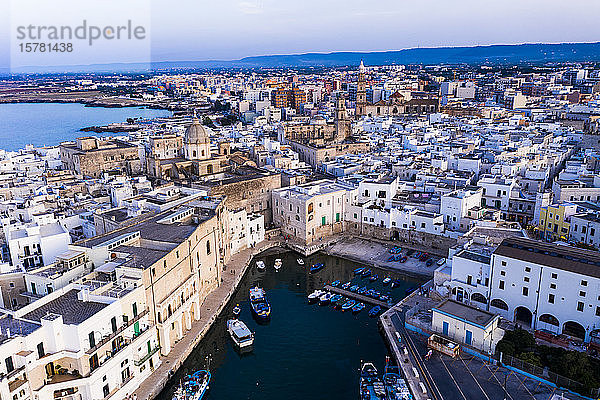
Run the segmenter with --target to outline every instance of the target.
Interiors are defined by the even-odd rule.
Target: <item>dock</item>
[[[345,297],[360,301],[366,304],[377,305],[381,307],[387,309],[391,307],[388,303],[366,296],[356,293],[345,290],[337,287],[333,287],[327,284],[324,288],[328,291],[345,296]]]

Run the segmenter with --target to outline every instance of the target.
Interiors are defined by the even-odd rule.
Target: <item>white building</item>
[[[441,202],[440,211],[444,218],[444,221],[448,229],[456,231],[465,232],[470,228],[470,222],[472,219],[472,215],[469,215],[469,211],[481,207],[482,190],[457,190],[441,196]]]

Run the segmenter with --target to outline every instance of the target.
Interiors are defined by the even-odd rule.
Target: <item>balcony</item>
[[[130,327],[138,321],[149,312],[145,310],[139,314],[135,317],[124,324],[115,331],[108,335],[102,337],[102,339],[94,346],[86,351],[86,354],[91,355],[107,343],[123,332],[125,330]]]
[[[143,364],[151,357],[157,352],[160,350],[160,346],[156,346],[152,349],[145,355],[141,358],[137,360],[134,359],[134,362],[135,366],[139,366]]]

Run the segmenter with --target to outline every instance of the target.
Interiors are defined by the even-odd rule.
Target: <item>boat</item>
[[[352,312],[354,313],[358,313],[364,309],[365,308],[365,304],[361,302],[357,303],[352,307]]]
[[[386,398],[386,392],[385,387],[381,379],[379,378],[377,368],[371,363],[362,363],[361,367],[360,382],[360,400],[382,400]]]
[[[314,273],[324,268],[325,265],[322,263],[316,263],[311,266],[310,271],[312,273]]]
[[[227,321],[227,328],[230,335],[234,343],[241,349],[246,348],[252,346],[254,338],[254,333],[249,330],[245,323],[239,320],[235,319],[231,319]]]
[[[266,268],[265,263],[262,261],[257,261],[256,264],[257,270],[262,271],[264,271]]]
[[[303,259],[302,258],[298,258],[297,261],[298,265],[299,265],[303,266],[305,263]]]
[[[383,279],[382,283],[385,285],[389,284],[390,282],[391,284],[392,279],[389,277],[387,277]]]
[[[330,286],[335,287],[336,287],[340,286],[341,282],[340,280],[335,280],[337,281],[333,281],[330,285]]]
[[[357,292],[359,288],[359,286],[358,285],[354,285],[350,287],[349,290],[351,292]]]
[[[240,315],[241,311],[241,308],[239,304],[236,304],[232,311],[233,316],[236,318]]]
[[[204,396],[209,387],[211,376],[210,372],[206,370],[199,370],[192,374],[186,376],[182,379],[181,383],[175,391],[172,400],[201,400]]]
[[[370,275],[371,274],[371,270],[370,269],[366,269],[362,271],[361,275],[364,277],[366,277]]]
[[[336,309],[341,309],[344,304],[348,301],[348,298],[342,297],[340,299],[335,302],[334,307]]]
[[[356,303],[356,301],[354,300],[348,300],[341,306],[342,311],[346,311],[352,308]]]
[[[265,296],[265,292],[262,288],[258,287],[250,288],[250,299],[252,310],[255,316],[259,319],[264,320],[269,320],[271,313],[271,307]]]
[[[330,303],[335,305],[338,301],[342,299],[344,297],[340,294],[336,294],[332,296],[330,300]]]
[[[376,317],[381,311],[381,306],[378,305],[373,307],[369,310],[369,316],[372,317]]]
[[[342,289],[347,290],[348,290],[348,289],[352,284],[351,282],[347,282],[341,285],[341,287]]]
[[[407,296],[413,292],[418,288],[414,287],[413,288],[409,288],[405,289],[405,296]]]
[[[319,297],[319,304],[321,305],[325,305],[329,304],[331,299],[333,295],[329,292],[326,292]]]
[[[366,293],[368,289],[367,289],[366,285],[365,287],[362,287],[359,289],[357,291],[358,294],[362,294]]]
[[[378,279],[378,275],[376,274],[372,275],[371,275],[369,279],[372,282],[376,281]]]
[[[395,288],[401,285],[401,280],[397,279],[395,280],[391,283],[391,287],[394,288]]]
[[[276,259],[274,263],[274,267],[276,271],[280,271],[279,270],[282,266],[282,260],[278,258],[279,259]]]
[[[389,400],[412,400],[413,397],[408,386],[406,382],[400,375],[399,368],[395,366],[386,365],[385,372],[383,378],[383,382],[385,387],[387,398]]]
[[[379,300],[385,302],[389,300],[390,300],[390,296],[386,294],[383,294],[379,296]]]
[[[309,304],[312,304],[318,301],[321,295],[325,294],[325,291],[321,290],[316,290],[309,294],[308,296],[308,300]]]
[[[354,274],[358,275],[362,273],[366,268],[362,267],[354,269]]]

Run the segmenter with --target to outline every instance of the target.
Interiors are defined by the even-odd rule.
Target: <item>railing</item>
[[[103,337],[95,346],[86,351],[86,354],[90,355],[92,354],[104,345],[121,333],[126,329],[130,327],[149,312],[145,310],[139,314],[135,317],[124,324],[115,331],[108,335]]]
[[[149,351],[146,355],[138,360],[134,360],[134,362],[135,366],[139,366],[146,362],[149,358],[153,356],[160,348],[160,346],[155,346],[154,348]]]

